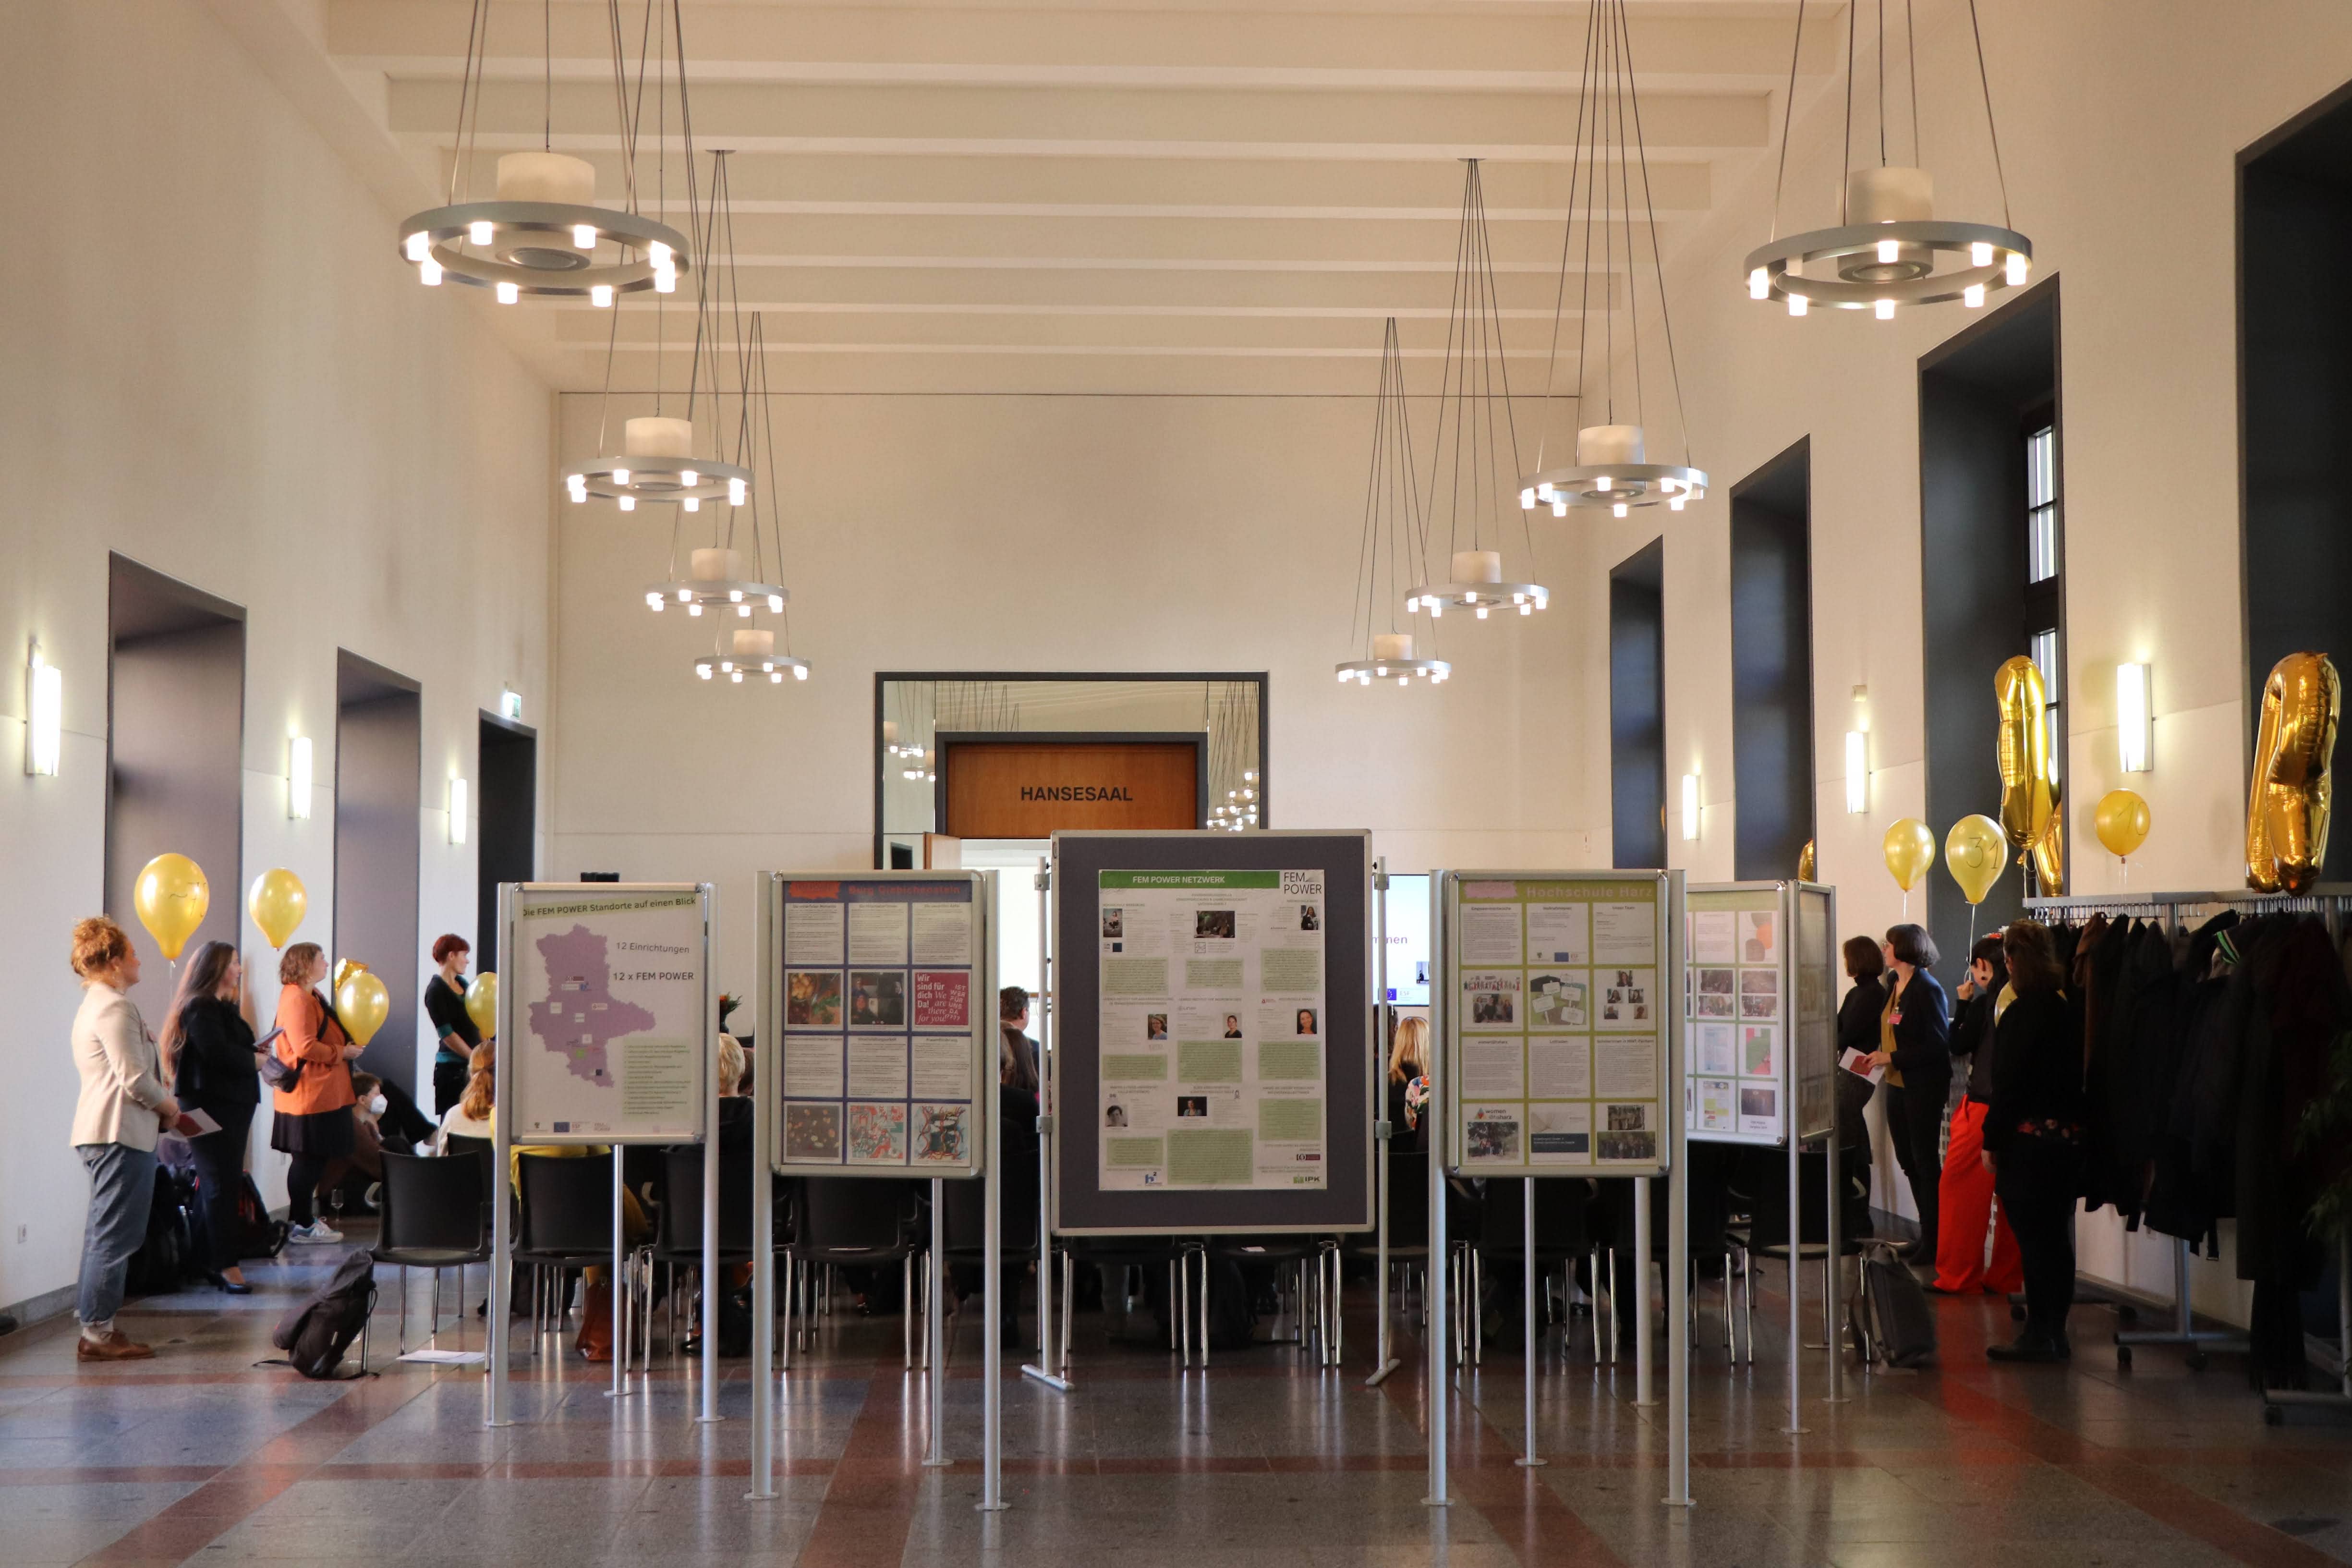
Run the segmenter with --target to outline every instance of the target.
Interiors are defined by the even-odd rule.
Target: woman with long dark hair
[[[260,1090],[252,1007],[239,955],[232,943],[208,941],[184,966],[160,1041],[163,1067],[184,1112],[203,1111],[219,1126],[188,1139],[197,1169],[210,1280],[222,1290],[239,1295],[251,1293],[239,1266],[238,1201],[242,1192],[249,1129],[258,1106]]]
[[[1929,934],[1917,924],[1898,924],[1886,932],[1884,953],[1891,972],[1881,1017],[1879,1047],[1872,1059],[1885,1068],[1886,1118],[1897,1157],[1915,1201],[1922,1235],[1903,1255],[1911,1263],[1933,1264],[1938,1248],[1939,1136],[1953,1069],[1948,1047],[1949,1013],[1948,995],[1930,970],[1939,955]]]
[[[2038,921],[2018,921],[2005,929],[2002,939],[2014,1000],[2002,1013],[1994,1033],[1990,1105],[1984,1121],[1980,1163],[1994,1173],[1996,1191],[2021,1251],[2027,1320],[2015,1342],[1988,1347],[1989,1357],[1999,1361],[2043,1362],[2068,1360],[2072,1351],[2064,1330],[2074,1283],[2074,1217],[2083,1182],[2084,1058],[2082,1034],[2070,1017],[2050,934]]]
[[[1970,1060],[1966,1093],[1951,1116],[1938,1199],[1941,1235],[1935,1279],[1927,1288],[1940,1294],[2007,1293],[2021,1287],[2018,1245],[2005,1216],[1995,1212],[1994,1181],[1990,1170],[1978,1158],[1990,1093],[1993,1031],[1998,1018],[2011,1000],[2003,937],[1998,932],[1979,939],[1971,950],[1970,977],[1962,984],[1950,1037],[1951,1055]],[[1986,1262],[1985,1239],[1989,1219],[1994,1233],[1990,1263]]]

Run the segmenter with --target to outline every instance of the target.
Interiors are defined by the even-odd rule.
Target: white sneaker
[[[308,1227],[296,1226],[289,1233],[289,1244],[331,1244],[341,1242],[344,1238],[342,1233],[332,1228],[321,1217]]]

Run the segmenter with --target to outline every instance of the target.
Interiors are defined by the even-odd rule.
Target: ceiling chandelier
[[[730,682],[740,685],[748,675],[763,676],[772,683],[782,684],[788,670],[794,679],[806,680],[812,666],[787,652],[775,653],[775,632],[764,627],[722,630],[711,654],[695,660],[697,675],[707,681],[724,675]]]
[[[1706,493],[1707,475],[1689,463],[1689,441],[1663,270],[1624,0],[1596,0],[1589,14],[1551,346],[1547,370],[1547,410],[1552,393],[1570,260],[1577,258],[1580,286],[1574,402],[1579,424],[1572,463],[1548,468],[1540,444],[1534,475],[1523,481],[1518,500],[1526,511],[1545,504],[1557,518],[1574,509],[1607,509],[1616,517],[1662,502],[1676,512]],[[1639,250],[1645,246],[1684,451],[1681,466],[1648,461]],[[1633,423],[1618,422],[1620,360],[1615,351],[1616,308],[1622,303],[1629,330],[1628,398]],[[1588,328],[1596,305],[1603,320],[1603,342],[1591,346]],[[1597,402],[1602,419],[1584,423]],[[1601,298],[1591,297],[1597,264]],[[1617,292],[1621,267],[1624,284],[1622,302]],[[1597,373],[1590,349],[1600,349]]]
[[[671,603],[682,605],[691,617],[715,605],[723,618],[730,608],[740,619],[764,609],[782,626],[784,651],[776,652],[777,632],[773,627],[722,626],[712,655],[696,659],[697,675],[706,680],[720,676],[740,684],[748,672],[781,685],[787,671],[794,680],[806,680],[813,667],[790,650],[789,592],[781,584],[763,580],[772,568],[782,575],[781,489],[777,482],[763,316],[754,313],[736,349],[740,393],[736,448],[748,466],[764,465],[765,479],[747,508],[728,508],[721,526],[714,513],[712,543],[689,551],[688,577],[677,579],[676,567],[685,509],[675,513],[671,555],[672,581],[649,586],[645,594],[650,609],[659,612]],[[748,512],[751,568],[744,576],[737,531]]]
[[[1437,658],[1415,657],[1415,635],[1398,629],[1394,593],[1402,568],[1426,559],[1426,531],[1420,507],[1396,322],[1392,316],[1386,325],[1356,593],[1349,644],[1367,656],[1336,665],[1340,683],[1393,679],[1402,687],[1417,678],[1441,683],[1451,675],[1450,664]],[[1386,632],[1380,631],[1381,603],[1387,603]]]
[[[1840,226],[1783,237],[1778,233],[1804,11],[1800,0],[1773,206],[1773,238],[1749,254],[1744,265],[1750,298],[1783,300],[1792,316],[1804,316],[1811,302],[1845,310],[1871,309],[1879,320],[1892,320],[1898,307],[1960,300],[1970,309],[1982,307],[1989,290],[2024,285],[2032,264],[2032,242],[2010,226],[2009,203],[1975,4],[1967,0],[1973,47],[2002,215],[2000,225],[1939,220],[1933,216],[1933,183],[1921,152],[1916,44],[1910,0],[1905,0],[1900,63],[1908,80],[1911,164],[1889,163],[1885,0],[1876,0],[1877,163],[1853,165],[1853,96],[1856,70],[1856,17],[1861,0],[1850,0],[1847,9],[1846,96],[1841,153]]]
[[[1505,499],[1516,486],[1520,468],[1478,159],[1465,160],[1467,169],[1432,472],[1432,499],[1421,510],[1423,524],[1433,534],[1436,491],[1442,478],[1445,487],[1450,580],[1413,587],[1404,602],[1408,613],[1425,609],[1434,619],[1450,605],[1469,608],[1481,620],[1498,608],[1526,615],[1546,606],[1549,591],[1538,584],[1504,580]],[[1532,570],[1533,540],[1521,521],[1528,560]],[[1498,402],[1504,419],[1498,431],[1495,416]]]
[[[745,458],[749,423],[740,424],[733,463],[719,457],[715,434],[710,451],[698,453],[695,417],[698,403],[707,398],[714,426],[719,415],[721,331],[731,331],[740,361],[744,353],[744,334],[731,224],[731,194],[728,150],[712,153],[710,201],[702,204],[689,147],[687,167],[688,220],[696,221],[706,264],[698,275],[694,340],[689,362],[684,417],[664,415],[667,313],[659,300],[655,302],[655,413],[625,419],[620,452],[609,452],[610,405],[621,315],[617,310],[611,320],[597,446],[603,455],[566,468],[562,480],[572,503],[584,503],[591,495],[615,500],[622,510],[634,510],[640,500],[669,502],[692,514],[708,500],[740,509],[749,500],[753,475]]]
[[[542,149],[509,152],[498,159],[494,199],[476,199],[473,183],[484,98],[491,0],[474,0],[445,205],[411,216],[399,227],[399,249],[427,287],[447,279],[493,289],[500,304],[516,304],[522,296],[589,298],[596,307],[612,307],[616,294],[643,290],[675,291],[678,272],[691,264],[687,238],[666,223],[658,200],[653,217],[640,210],[635,154],[650,64],[655,91],[654,138],[660,143],[667,96],[673,83],[692,157],[679,0],[647,0],[640,30],[635,84],[631,83],[619,0],[607,5],[609,44],[624,193],[619,209],[596,205],[596,171],[591,162],[552,150],[551,6],[543,0]]]

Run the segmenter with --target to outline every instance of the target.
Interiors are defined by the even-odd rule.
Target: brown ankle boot
[[[113,1330],[101,1339],[93,1340],[85,1335],[78,1338],[76,1358],[78,1363],[96,1363],[152,1359],[155,1353],[150,1346],[131,1341],[119,1330]]]
[[[612,1287],[608,1281],[598,1280],[588,1284],[583,1294],[583,1321],[574,1347],[583,1359],[593,1363],[608,1363],[613,1359],[612,1318]]]

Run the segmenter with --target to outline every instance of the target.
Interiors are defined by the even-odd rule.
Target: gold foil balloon
[[[2121,789],[2110,792],[2099,800],[2094,813],[2094,827],[2102,845],[2121,859],[2137,852],[2147,837],[2151,826],[2150,811],[2145,799],[2133,791]]]
[[[467,1015],[486,1041],[495,1036],[499,990],[499,977],[495,972],[485,972],[478,975],[465,994],[464,1005]]]
[[[368,966],[355,960],[344,958],[338,961],[332,973],[332,985],[338,994],[345,983],[352,975],[366,972]]]
[[[209,886],[204,873],[193,860],[174,852],[155,857],[143,867],[134,882],[133,905],[140,921],[155,941],[163,956],[175,962],[188,940],[200,926],[209,908]]]
[[[295,931],[300,926],[307,913],[307,890],[298,875],[280,867],[265,871],[256,878],[248,890],[247,911],[272,948],[283,949]]]
[[[2005,869],[2007,859],[2005,835],[2000,824],[1984,815],[1971,815],[1957,822],[1947,836],[1945,850],[1947,868],[1971,906],[1980,904]]]
[[[2316,881],[2326,858],[2332,795],[2331,764],[2341,706],[2340,679],[2327,654],[2305,651],[2289,655],[2275,665],[2265,684],[2252,777],[2247,840],[2248,884],[2262,891],[2303,892]]]
[[[1815,840],[1808,839],[1801,850],[1798,862],[1797,876],[1799,880],[1804,882],[1813,882],[1817,880],[1817,857]]]
[[[1901,889],[1907,894],[1934,864],[1936,848],[1934,836],[1926,824],[1915,818],[1905,818],[1895,823],[1885,834],[1883,845],[1885,862]]]
[[[1995,692],[1999,712],[1998,763],[2002,789],[2000,824],[2010,845],[2033,864],[2040,893],[2052,896],[2061,891],[2063,879],[2063,820],[2059,813],[2059,789],[2045,713],[2048,707],[2046,687],[2038,667],[2026,656],[2009,658],[1996,673]]]
[[[352,1042],[364,1047],[385,1021],[389,1014],[390,997],[383,981],[362,967],[355,966],[336,990],[336,1014]]]

